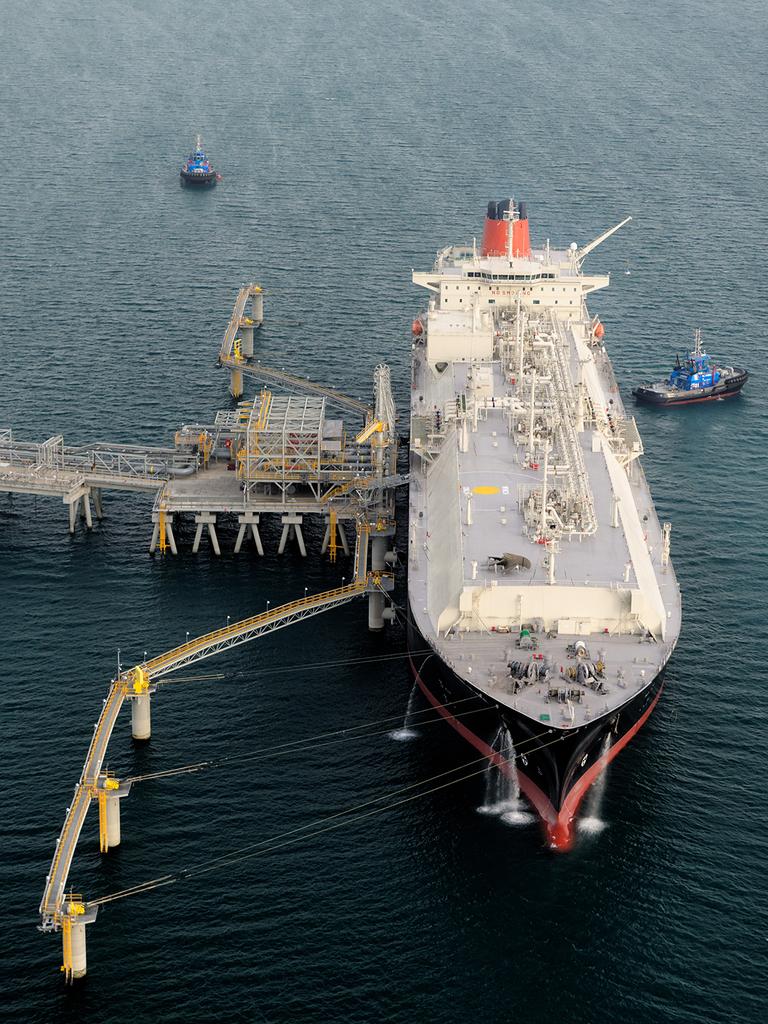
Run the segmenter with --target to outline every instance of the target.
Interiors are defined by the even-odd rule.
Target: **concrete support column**
[[[119,846],[121,841],[121,829],[120,800],[117,793],[107,793],[105,800],[105,826],[106,848],[109,849]]]
[[[195,515],[196,531],[192,549],[194,554],[198,552],[202,536],[203,529],[207,526],[210,541],[214,552],[217,556],[221,554],[219,542],[216,530],[216,513],[210,512],[202,512]]]
[[[80,496],[69,503],[69,530],[70,534],[74,534],[75,532],[81,500]]]
[[[71,923],[71,934],[70,938],[71,948],[71,978],[80,978],[85,976],[87,972],[87,960],[86,943],[85,924],[76,917]]]
[[[164,512],[164,517],[166,541],[173,555],[177,555],[178,551],[173,530],[173,513]],[[160,537],[160,518],[159,513],[155,512],[152,515],[152,521],[154,525],[152,536],[149,548],[149,553],[153,554],[156,550],[158,546]]]
[[[337,524],[338,532],[344,554],[346,556],[350,556],[350,549],[345,528],[341,520],[337,520]]]
[[[264,296],[263,291],[260,289],[252,294],[252,318],[254,321],[256,326],[260,327],[262,325],[264,318]]]
[[[83,515],[85,519],[87,528],[92,530],[93,523],[90,500],[90,491],[86,491],[83,496],[82,500],[83,506]]]
[[[67,982],[84,977],[87,972],[86,939],[85,931],[86,925],[94,922],[99,908],[90,908],[84,903],[70,901],[64,904],[62,920],[63,971]]]
[[[165,525],[167,542],[173,555],[177,555],[178,553],[177,547],[173,530],[173,514],[167,513],[165,515]]]
[[[233,367],[230,374],[230,394],[235,398],[241,398],[244,392],[243,385],[243,375],[241,370]]]
[[[241,322],[240,328],[241,350],[242,357],[251,358],[254,353],[254,325]]]
[[[131,721],[132,725],[132,739],[139,741],[146,741],[150,739],[151,735],[151,716],[150,695],[148,691],[131,697],[132,705]]]
[[[100,488],[93,488],[91,492],[93,500],[94,512],[97,520],[101,521],[103,518],[103,511],[102,492]]]
[[[378,631],[384,628],[385,594],[380,591],[372,591],[369,595],[369,630]],[[386,567],[386,559],[388,540],[386,536],[378,536],[374,535],[371,539],[371,551],[370,570],[374,573],[382,573]]]
[[[122,783],[106,774],[100,776],[98,782],[99,827],[100,849],[103,854],[120,845],[121,839],[121,823],[120,800],[129,794],[130,783]]]
[[[243,542],[250,528],[251,533],[259,556],[265,555],[259,531],[260,514],[252,512],[246,512],[238,516],[239,528],[234,550],[235,553],[239,553]]]
[[[283,527],[278,548],[278,554],[283,554],[288,540],[295,538],[298,544],[301,555],[305,558],[307,553],[302,531],[301,525],[303,521],[303,516],[299,514],[284,514],[282,518]]]

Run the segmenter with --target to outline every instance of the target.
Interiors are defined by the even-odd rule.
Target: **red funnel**
[[[481,252],[481,256],[507,256],[510,251],[510,232],[511,234],[511,256],[530,257],[531,251],[527,215],[524,204],[518,204],[511,200],[489,202],[485,220]]]

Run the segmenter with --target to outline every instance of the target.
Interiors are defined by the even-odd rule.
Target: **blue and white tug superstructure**
[[[203,149],[201,136],[197,135],[195,151],[188,156],[180,171],[180,177],[183,184],[214,187],[220,177],[211,165]]]

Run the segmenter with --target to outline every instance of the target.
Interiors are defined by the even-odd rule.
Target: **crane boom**
[[[586,256],[622,227],[631,221],[633,217],[629,216],[623,220],[623,221],[607,230],[598,236],[591,242],[577,250],[574,256],[577,263],[581,263]]]

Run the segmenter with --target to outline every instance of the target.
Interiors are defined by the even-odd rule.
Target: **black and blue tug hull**
[[[661,407],[681,406],[728,398],[738,395],[748,380],[749,374],[746,370],[740,369],[727,377],[723,377],[712,387],[699,390],[690,390],[671,388],[665,383],[643,387],[639,387],[633,390],[633,395],[638,401]]]
[[[217,181],[217,177],[216,172],[212,171],[208,173],[200,174],[191,173],[181,169],[180,174],[181,184],[199,187],[212,187],[216,185]]]
[[[568,729],[558,729],[544,722],[538,723],[514,710],[499,704],[461,678],[434,653],[424,653],[427,644],[411,620],[409,624],[409,657],[414,678],[425,698],[457,732],[507,775],[516,770],[521,792],[536,811],[541,821],[549,848],[565,852],[573,847],[578,809],[589,788],[645,723],[656,705],[663,689],[663,672],[621,707],[600,719]],[[512,765],[489,745],[488,740],[501,721],[507,726],[515,748],[516,764]],[[489,716],[474,713],[475,705],[455,703],[470,696],[476,696],[479,708],[485,705]],[[470,708],[474,712],[463,721],[464,713]],[[552,715],[560,708],[554,703]]]

